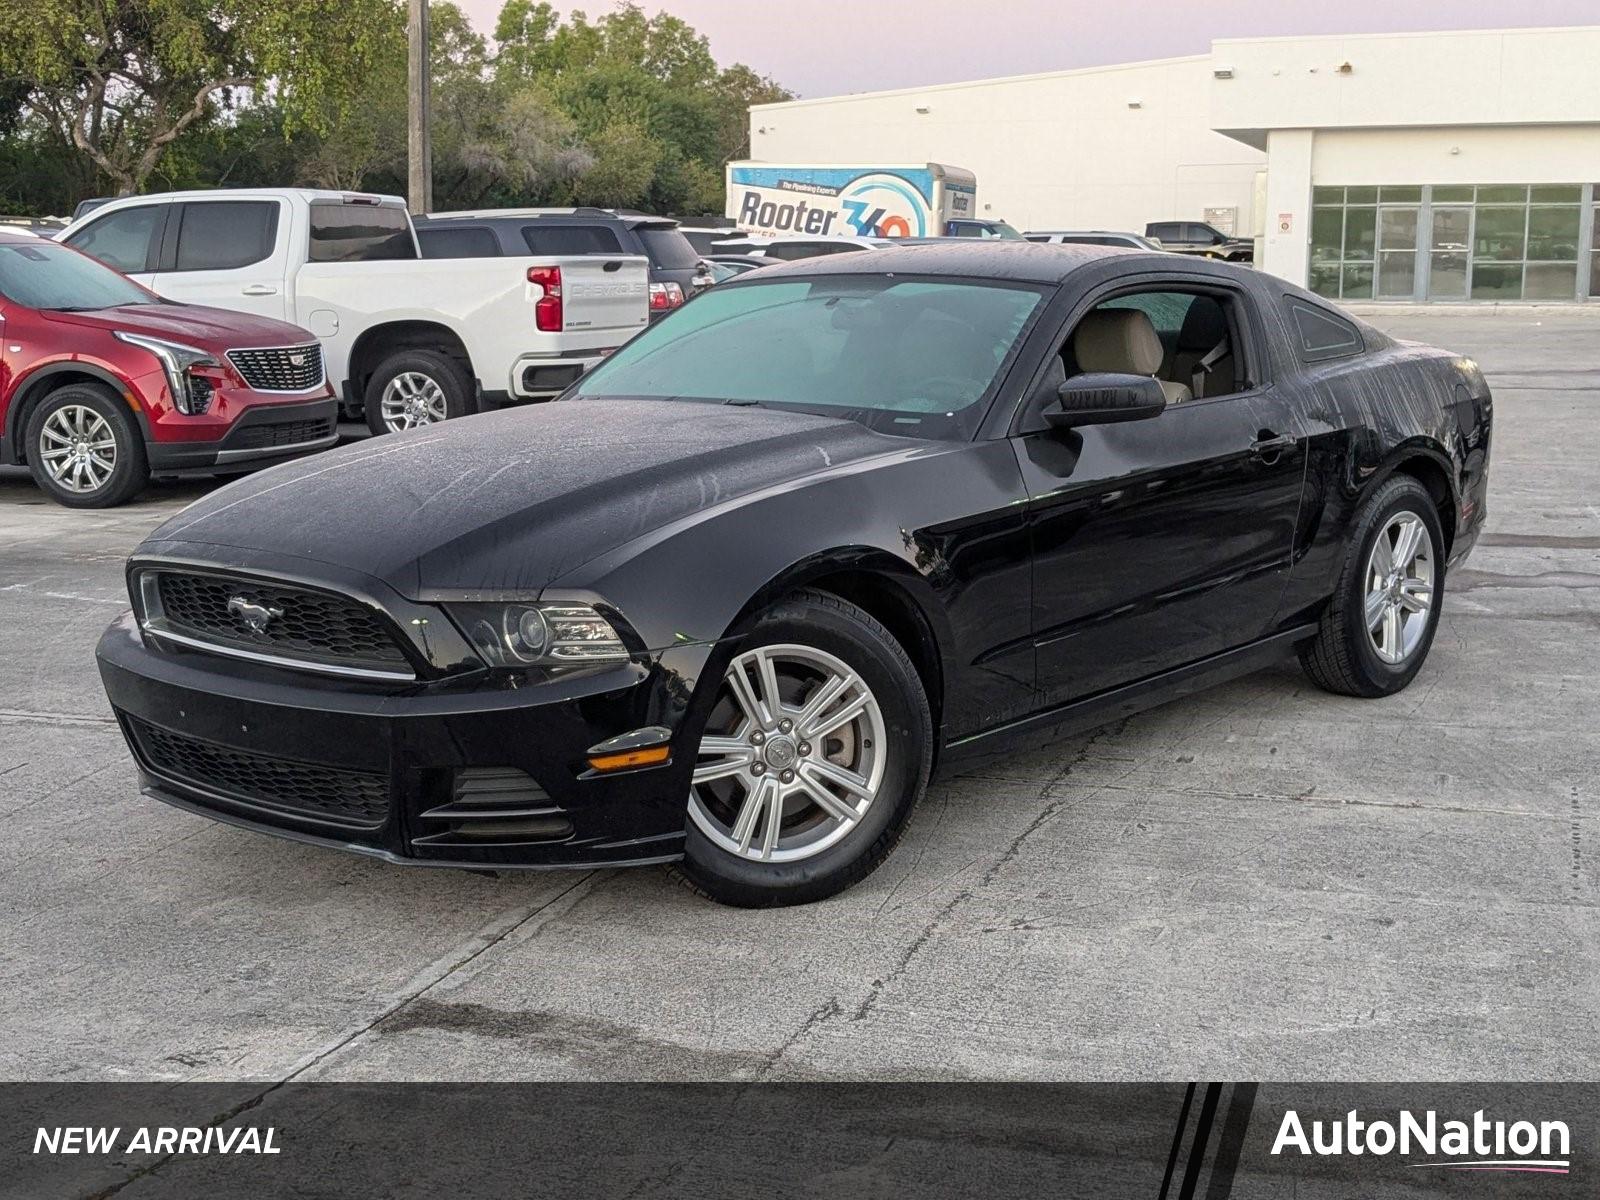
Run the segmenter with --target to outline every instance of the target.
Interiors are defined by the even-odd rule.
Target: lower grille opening
[[[336,432],[335,420],[332,416],[318,420],[293,419],[276,421],[260,421],[240,426],[226,440],[223,447],[227,450],[268,449],[301,445],[327,439]]]
[[[351,828],[374,829],[384,824],[389,813],[389,780],[384,774],[346,770],[243,751],[183,735],[128,716],[126,722],[142,758],[153,773],[183,785],[255,806]]]
[[[413,840],[416,845],[499,845],[564,841],[574,833],[573,823],[531,776],[516,768],[465,768],[454,772],[450,802],[420,813],[424,832]]]

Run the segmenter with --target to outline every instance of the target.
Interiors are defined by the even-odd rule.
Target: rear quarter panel
[[[1313,364],[1302,364],[1280,299],[1274,306],[1281,335],[1278,345],[1281,401],[1294,406],[1310,441],[1306,488],[1297,525],[1294,568],[1279,615],[1285,627],[1314,616],[1333,590],[1358,511],[1373,491],[1398,470],[1416,474],[1436,493],[1452,565],[1462,560],[1474,543],[1485,518],[1492,402],[1481,372],[1469,358],[1423,344],[1397,341],[1357,321],[1368,344],[1365,353]]]

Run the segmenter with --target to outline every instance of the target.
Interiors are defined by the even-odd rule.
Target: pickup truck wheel
[[[466,415],[473,411],[471,406],[472,386],[465,373],[454,360],[436,351],[423,349],[406,349],[395,352],[381,362],[369,380],[364,397],[367,422],[373,434],[398,432]]]
[[[28,416],[25,434],[28,465],[37,485],[54,500],[68,507],[101,508],[117,506],[135,497],[148,483],[149,469],[141,432],[122,399],[101,386],[84,384],[65,386],[48,395]]]

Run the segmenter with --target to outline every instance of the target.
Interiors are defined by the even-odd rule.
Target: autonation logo
[[[1295,1109],[1284,1113],[1271,1153],[1278,1156],[1294,1150],[1303,1156],[1422,1155],[1431,1161],[1405,1164],[1412,1168],[1567,1175],[1570,1171],[1570,1133],[1565,1121],[1505,1121],[1488,1119],[1480,1109],[1468,1120],[1440,1120],[1432,1109],[1420,1115],[1401,1109],[1393,1120],[1364,1120],[1354,1108],[1341,1119],[1332,1121],[1312,1120],[1309,1131]]]

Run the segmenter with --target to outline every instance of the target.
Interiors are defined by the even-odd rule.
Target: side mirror
[[[1058,388],[1056,403],[1045,408],[1043,416],[1052,428],[1064,429],[1087,425],[1141,420],[1157,416],[1166,408],[1167,399],[1159,381],[1149,376],[1115,373],[1087,373],[1074,376]]]

